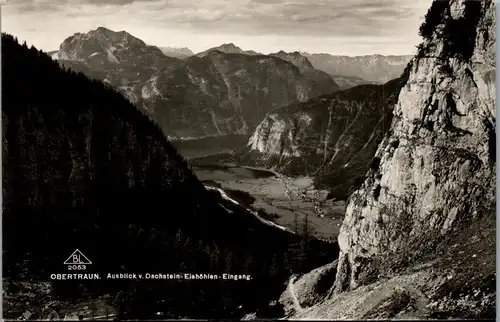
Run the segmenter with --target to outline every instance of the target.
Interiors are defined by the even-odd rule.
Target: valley
[[[220,188],[229,195],[233,192],[243,192],[249,196],[241,199],[240,203],[260,213],[260,216],[292,231],[298,230],[299,235],[303,233],[304,220],[307,215],[308,223],[308,233],[313,237],[335,243],[344,216],[345,208],[345,201],[339,201],[333,202],[326,199],[328,192],[321,190],[314,190],[311,177],[304,177],[292,178],[280,175],[270,170],[258,169],[258,172],[251,168],[237,166],[229,164],[217,165],[193,166],[192,169],[199,179],[207,186]]]
[[[195,161],[191,168],[201,182],[207,186],[220,188],[229,195],[240,192],[240,198],[236,198],[242,205],[260,213],[262,217],[288,229],[294,232],[303,233],[302,228],[306,215],[308,222],[308,232],[312,237],[331,242],[335,241],[340,228],[345,210],[345,200],[333,201],[327,199],[328,191],[315,189],[312,177],[306,175],[297,177],[284,175],[270,169],[239,164],[237,158],[230,162],[230,156],[245,151],[249,139],[247,135],[227,135],[223,136],[180,141],[175,139],[171,142],[188,161]],[[229,156],[217,162],[217,157],[222,154]]]

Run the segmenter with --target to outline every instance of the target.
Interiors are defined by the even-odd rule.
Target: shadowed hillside
[[[18,43],[14,37],[2,34],[3,224],[3,274],[7,292],[4,298],[4,317],[17,318],[23,311],[57,302],[62,311],[65,301],[95,298],[107,293],[117,297],[115,303],[121,318],[150,318],[158,310],[168,317],[238,317],[250,311],[258,311],[263,316],[277,314],[268,311],[268,301],[281,291],[291,271],[305,271],[337,257],[337,246],[309,239],[307,235],[299,236],[262,225],[251,213],[222,199],[218,192],[208,192],[188,168],[185,161],[162,134],[161,130],[111,87],[78,73],[64,70],[45,53]],[[158,280],[147,281],[127,280],[105,280],[106,273],[213,273],[251,274],[252,281],[202,280],[198,281]],[[48,282],[50,273],[69,273],[62,263],[78,247],[93,263],[85,272],[99,273],[103,279],[86,282],[80,280]],[[36,297],[22,289],[26,283],[48,284],[48,291]]]

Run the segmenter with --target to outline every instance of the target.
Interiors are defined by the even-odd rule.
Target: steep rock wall
[[[444,13],[444,25],[462,17],[479,6],[479,25],[467,25],[478,31],[475,40],[473,55],[467,60],[447,51],[445,35],[437,32],[422,45],[429,50],[426,55],[415,60],[408,82],[401,92],[394,113],[395,117],[390,134],[384,139],[376,154],[380,161],[378,168],[371,171],[361,189],[352,195],[339,238],[341,252],[335,289],[341,291],[356,287],[381,273],[381,268],[399,261],[407,261],[433,248],[433,243],[451,230],[458,228],[474,218],[487,215],[495,209],[495,121],[495,28],[494,5],[492,1],[479,2],[451,1]]]
[[[450,0],[446,1],[434,1],[420,30],[425,40],[419,47],[419,52],[413,62],[408,81],[401,91],[394,113],[393,124],[377,150],[376,156],[361,188],[351,195],[339,237],[340,254],[336,271],[332,272],[327,265],[320,269],[329,275],[335,274],[335,280],[327,296],[316,291],[317,303],[307,308],[304,300],[299,312],[288,305],[284,294],[281,301],[294,318],[350,319],[399,318],[491,318],[495,316],[495,264],[496,260],[495,239],[496,230],[495,205],[496,124],[495,113],[495,53],[496,32],[495,3],[491,1]],[[313,278],[305,274],[302,279]]]

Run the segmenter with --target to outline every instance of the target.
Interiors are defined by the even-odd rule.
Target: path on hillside
[[[109,314],[107,315],[91,317],[84,318],[83,320],[105,320],[116,317],[116,314]]]
[[[260,221],[264,224],[290,233],[295,234],[295,232],[294,231],[283,226],[277,224],[272,221],[262,218],[258,213],[258,212],[248,208],[242,205],[237,201],[228,196],[224,190],[218,187],[214,187],[209,185],[204,185],[206,189],[218,191],[222,198],[229,201],[234,204],[245,209],[253,215]],[[332,244],[336,243],[336,241],[329,240],[324,238],[316,237],[314,237],[315,239]]]
[[[219,192],[223,199],[227,200],[245,209],[252,214],[260,221],[265,224],[279,229],[285,231],[292,233],[294,233],[293,231],[285,227],[279,225],[271,221],[267,220],[263,218],[255,211],[251,209],[249,209],[245,207],[238,202],[227,195],[223,189],[206,185],[204,187],[210,190],[215,190]]]

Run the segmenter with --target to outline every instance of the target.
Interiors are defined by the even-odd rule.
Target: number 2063
[[[86,270],[86,265],[81,265],[83,264],[76,265],[77,264],[73,265],[68,265],[68,270]]]

